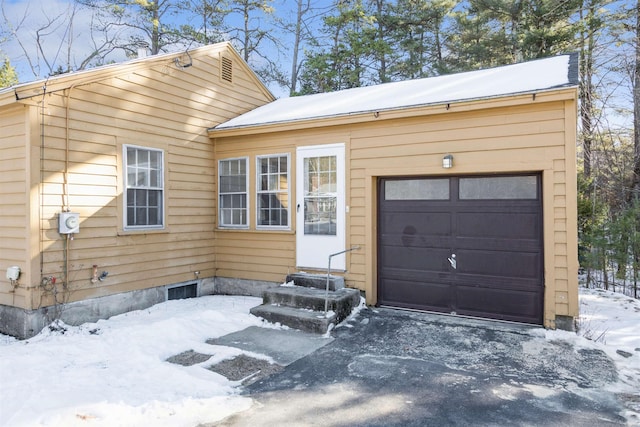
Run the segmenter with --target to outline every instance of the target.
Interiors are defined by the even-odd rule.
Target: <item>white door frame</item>
[[[298,268],[327,269],[329,255],[345,250],[346,220],[346,204],[345,195],[346,191],[345,178],[345,143],[298,147],[296,154],[296,264]],[[305,210],[310,205],[305,202],[305,158],[322,157],[328,157],[335,156],[336,160],[336,192],[325,193],[330,197],[335,195],[335,231],[325,234],[321,231],[308,231],[305,227]],[[332,259],[332,270],[345,270],[345,256],[339,256]],[[306,223],[307,227],[314,226],[310,223]]]

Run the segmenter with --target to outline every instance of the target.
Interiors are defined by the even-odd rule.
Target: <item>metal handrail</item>
[[[325,297],[325,304],[324,317],[327,318],[328,308],[328,298],[330,283],[331,261],[332,257],[339,255],[356,250],[360,250],[360,246],[354,246],[350,248],[339,252],[337,252],[329,255],[328,260],[327,278],[326,282]]]

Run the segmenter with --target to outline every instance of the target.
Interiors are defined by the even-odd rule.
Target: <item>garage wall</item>
[[[377,292],[375,247],[376,243],[376,179],[383,176],[480,174],[519,172],[542,172],[545,252],[545,326],[554,327],[557,315],[573,317],[577,316],[577,248],[575,194],[575,104],[573,100],[543,102],[539,99],[525,104],[471,111],[456,112],[455,106],[445,113],[419,118],[407,119],[390,127],[383,123],[352,131],[350,148],[351,172],[351,230],[352,244],[362,244],[367,250],[363,260],[359,254],[352,260],[363,263],[352,266],[350,279],[367,292],[368,303],[374,303]],[[454,168],[442,169],[442,157],[447,154],[454,155]]]
[[[348,285],[365,291],[368,304],[375,304],[377,291],[376,276],[377,197],[376,186],[378,177],[422,175],[450,175],[537,172],[542,173],[545,253],[545,327],[555,327],[556,316],[576,317],[578,312],[577,293],[577,235],[575,166],[576,116],[575,88],[545,94],[516,96],[512,98],[445,105],[414,110],[382,112],[348,119],[292,125],[298,130],[288,130],[286,125],[270,130],[253,129],[249,134],[233,136],[215,138],[216,159],[250,156],[250,197],[255,197],[255,155],[286,152],[294,159],[296,146],[342,142],[346,143],[347,221],[346,246],[359,245],[362,249],[347,254],[347,271],[345,275]],[[295,269],[295,223],[288,232],[264,232],[253,229],[237,231],[217,230],[216,237],[217,276],[279,281],[286,273]],[[442,157],[447,154],[454,155],[454,168],[442,169]],[[292,177],[291,190],[292,206],[296,206],[295,183]],[[255,225],[255,213],[251,211],[251,225]],[[290,172],[295,176],[295,164]],[[274,251],[266,250],[272,244]]]

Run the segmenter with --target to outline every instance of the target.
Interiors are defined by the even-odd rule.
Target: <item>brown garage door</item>
[[[424,178],[387,178],[379,180],[378,303],[384,305],[537,324],[542,324],[543,304],[543,263],[541,189],[539,175],[499,176]]]

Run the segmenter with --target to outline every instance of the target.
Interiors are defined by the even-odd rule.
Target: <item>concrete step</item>
[[[325,308],[325,290],[295,286],[283,286],[265,291],[263,297],[263,303],[279,305],[318,311],[323,313]],[[357,289],[343,288],[336,291],[330,291],[327,298],[328,306],[328,310],[336,313],[338,323],[345,319],[360,302],[360,293]]]
[[[278,305],[264,304],[250,309],[251,314],[263,318],[268,321],[274,323],[279,323],[288,327],[311,333],[324,334],[329,330],[330,325],[336,325],[336,314],[330,311],[327,318],[323,312]]]
[[[317,288],[320,289],[326,289],[327,279],[327,274],[322,274],[295,273],[286,275],[286,283],[293,281],[296,286]],[[329,290],[334,291],[340,289],[345,288],[345,282],[343,277],[330,275],[329,280]]]

